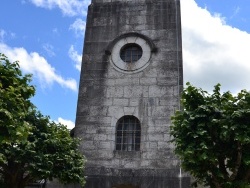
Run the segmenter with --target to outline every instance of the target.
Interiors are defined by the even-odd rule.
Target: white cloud
[[[52,32],[57,35],[59,34],[59,32],[57,28],[53,28]]]
[[[16,36],[17,35],[13,32],[8,32],[4,31],[6,30],[0,29],[0,42],[4,42],[5,38],[14,39]]]
[[[217,14],[213,15],[205,9],[198,7],[194,0],[181,0],[182,20],[183,59],[184,67],[184,80],[185,82],[189,81],[196,86],[201,87],[207,90],[211,90],[216,83],[221,83],[224,90],[229,90],[233,92],[237,92],[241,89],[250,89],[250,62],[249,64],[250,55],[249,51],[250,47],[250,34],[225,24],[225,19]]]
[[[2,29],[0,29],[0,42],[2,42],[3,41],[6,34],[6,32]]]
[[[43,48],[47,53],[50,57],[55,56],[55,54],[53,50],[54,50],[54,47],[50,44],[47,43],[42,46]]]
[[[68,88],[74,91],[77,91],[77,84],[75,80],[71,78],[67,79],[65,79],[61,76],[56,73],[55,68],[54,68],[48,63],[44,57],[40,56],[37,52],[33,52],[29,53],[23,48],[13,48],[6,45],[7,44],[0,43],[0,52],[5,54],[11,61],[15,61],[18,60],[22,70],[26,73],[30,73],[39,78],[41,84],[45,87],[45,86],[53,84],[54,82],[57,83],[63,87]]]
[[[79,18],[75,20],[73,24],[71,24],[69,29],[74,30],[77,36],[81,36],[83,37],[85,32],[86,24],[86,22]]]
[[[90,4],[90,0],[30,0],[32,3],[39,7],[50,9],[57,8],[61,9],[64,15],[71,16],[82,15],[86,15],[87,6]]]
[[[81,70],[81,66],[82,56],[81,54],[77,54],[79,53],[75,50],[73,45],[72,44],[68,52],[69,56],[75,63],[75,68],[80,71]]]
[[[13,40],[16,36],[16,34],[12,32],[11,31],[10,36]]]
[[[64,118],[59,117],[57,121],[55,122],[58,122],[62,124],[67,126],[68,129],[73,129],[75,127],[75,123],[70,120],[62,119]]]
[[[235,6],[232,16],[230,18],[232,19],[234,17],[240,12],[240,7],[238,5],[236,8]]]

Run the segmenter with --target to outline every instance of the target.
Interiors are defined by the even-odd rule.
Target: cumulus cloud
[[[44,86],[50,85],[54,83],[57,83],[63,87],[68,88],[74,91],[77,91],[77,84],[75,80],[71,78],[67,79],[63,78],[63,77],[56,73],[55,68],[54,68],[48,63],[44,57],[40,56],[37,52],[33,52],[29,53],[23,48],[14,48],[10,47],[3,43],[0,43],[0,52],[3,53],[12,61],[20,60],[20,66],[22,70],[26,73],[30,73],[39,78],[41,84]]]
[[[75,68],[80,71],[81,70],[81,66],[82,56],[81,54],[77,54],[79,53],[75,50],[73,45],[72,44],[68,52],[69,56],[75,63]]]
[[[73,24],[71,24],[69,29],[72,30],[74,30],[76,34],[76,36],[80,36],[83,37],[85,32],[86,24],[86,22],[79,18],[75,20]]]
[[[57,121],[55,122],[58,122],[64,125],[66,125],[68,129],[73,129],[75,127],[75,123],[73,121],[64,119],[60,117],[59,117]]]
[[[212,14],[205,9],[199,7],[194,0],[181,0],[182,20],[182,30],[183,52],[184,76],[184,80],[185,82],[189,81],[196,86],[201,87],[207,90],[211,90],[216,83],[221,83],[224,90],[229,90],[233,92],[237,92],[241,89],[250,89],[250,62],[249,64],[250,55],[249,51],[250,47],[250,34],[248,33],[232,27],[226,24],[225,19],[218,14]]]
[[[90,0],[30,0],[33,4],[39,7],[45,8],[49,9],[58,8],[61,10],[64,15],[71,16],[82,15],[86,15],[87,11],[87,7],[90,3]]]

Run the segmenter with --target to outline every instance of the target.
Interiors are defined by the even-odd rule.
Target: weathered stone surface
[[[126,1],[118,0],[92,0],[92,4],[89,6],[85,37],[82,68],[78,101],[75,135],[82,139],[80,149],[87,158],[87,164],[86,175],[88,176],[86,188],[112,188],[122,183],[137,185],[141,188],[173,188],[180,187],[179,170],[179,161],[173,153],[173,144],[169,143],[170,137],[169,133],[170,117],[179,106],[180,93],[183,87],[181,38],[180,5],[179,0],[130,0]],[[149,57],[149,61],[147,67],[137,72],[120,72],[111,61],[112,46],[122,36],[131,33],[143,36],[155,47],[146,52]],[[141,124],[141,140],[140,151],[116,151],[116,131],[117,121],[125,115],[132,115],[138,118]],[[181,188],[188,188],[190,179],[185,177]]]
[[[118,106],[128,106],[129,103],[129,99],[125,98],[114,98],[113,103],[113,105]]]

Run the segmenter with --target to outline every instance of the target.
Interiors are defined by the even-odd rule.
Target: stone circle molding
[[[149,39],[142,35],[138,34],[130,33],[132,34],[126,34],[119,37],[117,39],[113,41],[106,51],[106,55],[110,55],[110,62],[114,68],[118,71],[125,73],[131,74],[132,73],[136,73],[144,69],[149,65],[152,53],[155,49],[154,45]],[[127,63],[122,60],[120,56],[120,52],[122,48],[129,44],[135,44],[141,47],[142,51],[142,55],[140,59],[138,61],[131,63]]]

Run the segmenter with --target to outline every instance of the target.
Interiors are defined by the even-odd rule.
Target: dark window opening
[[[138,45],[134,43],[130,43],[128,44],[127,44],[122,48],[120,52],[120,56],[123,61],[127,63],[133,63],[139,60],[142,56],[142,48]]]
[[[116,150],[129,151],[139,151],[140,149],[141,130],[140,122],[139,121],[136,117],[132,116],[124,116],[118,120],[116,134]]]

